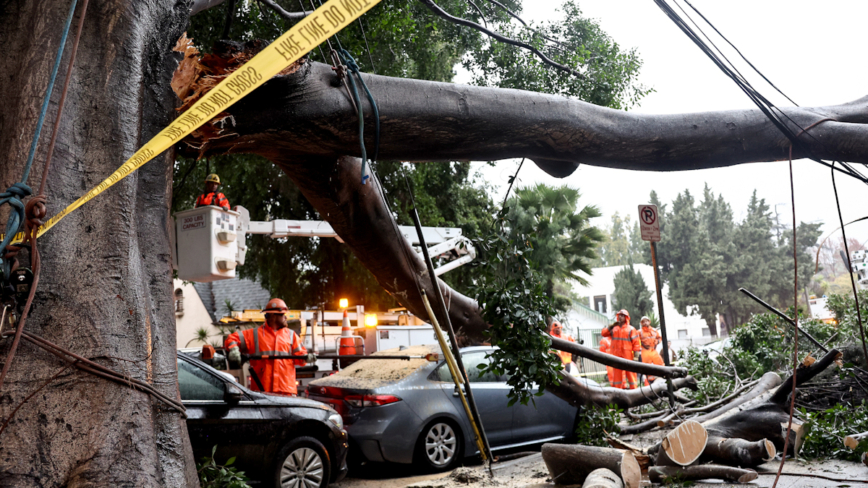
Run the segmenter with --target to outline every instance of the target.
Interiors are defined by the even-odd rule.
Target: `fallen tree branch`
[[[670,409],[666,409],[653,412],[649,412],[638,414],[634,414],[628,411],[630,410],[625,411],[626,416],[633,420],[639,420],[653,418],[658,418],[662,415],[665,415],[671,411]],[[689,400],[684,403],[681,407],[689,407],[697,403],[697,400]],[[678,401],[682,401],[680,399],[676,398]],[[687,398],[682,396],[681,398]]]
[[[718,417],[731,410],[750,401],[771,389],[781,384],[781,378],[777,373],[769,372],[762,376],[750,392],[734,401],[711,412],[693,419],[701,423],[707,422]]]
[[[621,428],[621,434],[635,434],[651,430],[658,427],[658,422],[670,414],[667,412],[659,417],[648,420],[637,424],[626,426]]]
[[[682,378],[688,375],[687,369],[682,367],[672,367],[660,366],[622,358],[606,353],[572,342],[563,339],[552,337],[552,349],[571,353],[596,362],[622,370],[632,372],[664,378]]]
[[[309,14],[306,12],[289,12],[285,10],[277,4],[272,0],[258,0],[274,11],[279,15],[286,20],[298,20],[304,18]]]
[[[649,478],[652,483],[664,483],[673,478],[679,480],[690,481],[706,479],[723,479],[731,482],[746,483],[757,479],[757,472],[751,470],[732,467],[728,466],[710,465],[703,465],[701,466],[678,467],[672,466],[656,466],[649,468],[648,474]]]
[[[806,367],[800,366],[796,371],[795,379],[792,375],[785,380],[775,392],[772,396],[769,401],[780,405],[784,404],[791,393],[793,388],[793,381],[795,381],[796,387],[812,379],[823,371],[836,360],[844,355],[836,349],[832,349],[820,359],[816,361],[811,365]]]
[[[586,384],[569,375],[561,374],[559,376],[559,384],[549,386],[547,390],[574,406],[587,405],[593,405],[603,407],[610,404],[614,404],[623,409],[630,408],[645,404],[664,397],[667,387],[665,380],[659,379],[647,387],[642,387],[638,389],[626,390]],[[674,389],[689,388],[694,390],[698,388],[697,381],[691,376],[684,378],[678,378],[672,381]]]

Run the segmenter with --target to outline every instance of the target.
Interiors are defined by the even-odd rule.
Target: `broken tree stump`
[[[668,433],[661,442],[657,453],[656,464],[660,466],[687,466],[693,464],[702,454],[705,450],[708,438],[708,433],[702,425],[692,420],[687,420]]]
[[[584,482],[591,472],[599,468],[605,468],[619,475],[624,484],[625,488],[639,488],[641,480],[641,470],[632,452],[608,448],[579,445],[544,444],[541,451],[543,459],[554,483],[559,484],[580,484]]]
[[[709,435],[705,449],[700,458],[700,463],[706,463],[710,462],[745,468],[752,468],[771,460],[775,457],[777,451],[773,443],[766,439],[752,442],[737,438],[723,438]]]
[[[847,436],[844,440],[844,445],[852,450],[856,449],[860,441],[868,437],[868,432],[862,432],[864,433],[852,434]]]
[[[605,468],[598,468],[590,473],[583,484],[581,488],[624,488],[624,485],[620,477],[610,470]]]
[[[649,478],[652,483],[663,483],[673,478],[682,481],[690,481],[706,479],[721,479],[732,482],[745,483],[755,480],[758,476],[755,471],[727,466],[711,465],[702,465],[698,466],[681,467],[671,466],[656,466],[649,468]]]

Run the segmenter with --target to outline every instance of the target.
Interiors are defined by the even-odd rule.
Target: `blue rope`
[[[0,252],[3,252],[16,236],[25,219],[24,205],[21,199],[32,195],[32,189],[26,184],[32,165],[44,121],[48,108],[53,87],[56,80],[69,30],[73,19],[77,0],[72,0],[53,68],[44,99],[22,178],[20,183],[15,183],[4,192],[0,193],[0,206],[7,204],[13,207],[13,212],[11,212],[7,221],[4,239],[0,243]],[[8,281],[11,270],[11,264],[9,260],[2,259],[2,266],[4,281]]]
[[[361,76],[360,69],[356,61],[347,50],[340,48],[340,54],[349,69],[358,79],[365,92],[370,103],[373,109],[375,124],[375,141],[372,164],[377,160],[380,141],[380,120],[378,107],[372,94]],[[363,114],[363,110],[355,83],[352,76],[348,76],[354,99],[358,107],[360,126],[360,137],[362,152],[362,184],[365,184],[369,175],[364,174],[366,159],[366,150],[364,144],[364,137],[363,133],[364,127]]]

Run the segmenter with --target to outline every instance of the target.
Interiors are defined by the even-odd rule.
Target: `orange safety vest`
[[[611,349],[611,339],[608,337],[602,337],[599,344],[599,350],[604,353],[610,353]]]
[[[562,363],[565,365],[572,361],[572,354],[568,352],[564,351],[555,351],[560,358]],[[552,333],[552,337],[554,337],[569,341],[570,342],[576,342],[571,336],[567,335],[564,336]]]
[[[633,357],[633,352],[642,350],[638,332],[628,322],[623,326],[614,326],[610,332],[608,327],[604,327],[601,332],[602,337],[610,337],[612,341],[610,352],[617,356],[629,359]]]
[[[197,208],[203,206],[209,206],[211,205],[220,207],[226,210],[230,210],[230,204],[224,194],[219,192],[211,192],[213,193],[202,194],[197,198],[195,206]]]
[[[642,326],[640,329],[639,333],[641,345],[644,350],[655,350],[661,341],[661,337],[658,331],[650,326],[646,327]]]
[[[257,328],[234,332],[226,339],[225,346],[227,350],[239,346],[242,353],[273,356],[282,354],[301,355],[307,354],[307,350],[303,346],[299,337],[293,330],[286,328],[275,330],[266,323]],[[250,366],[255,372],[261,382],[265,392],[293,395],[297,395],[297,390],[295,366],[304,366],[307,361],[298,359],[293,360],[283,359],[259,359],[250,361]],[[254,383],[249,387],[255,391],[259,391],[259,387]]]

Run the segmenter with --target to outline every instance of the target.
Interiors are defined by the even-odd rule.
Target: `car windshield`
[[[182,400],[191,400],[222,401],[224,396],[224,391],[225,387],[223,381],[217,378],[200,368],[183,360],[178,359],[178,381]]]

